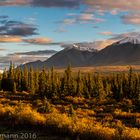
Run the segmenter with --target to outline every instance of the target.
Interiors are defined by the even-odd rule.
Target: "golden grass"
[[[69,117],[65,114],[51,113],[53,114],[50,114],[46,115],[46,124],[49,125],[56,127],[64,131],[64,132],[68,132],[72,134],[77,134],[81,137],[87,137],[87,139],[90,138],[98,138],[108,140],[114,139],[112,138],[115,137],[115,129],[113,128],[104,127],[98,123],[93,119],[83,118],[79,118],[75,117],[73,118]]]
[[[116,109],[114,112],[115,117],[124,118],[129,118],[127,119],[132,118],[140,118],[140,113],[134,113],[124,112],[119,109]]]
[[[134,128],[125,128],[125,130],[123,130],[122,134],[122,138],[128,140],[140,140],[140,129]]]
[[[30,106],[21,104],[20,106],[8,106],[10,105],[5,106],[1,104],[0,105],[0,109],[1,107],[0,113],[0,117],[5,117],[10,118],[12,123],[19,124],[38,125],[51,127],[55,127],[55,129],[61,130],[62,133],[78,134],[81,136],[86,136],[86,135],[90,137],[98,137],[103,138],[107,140],[112,139],[113,136],[114,138],[115,133],[115,129],[110,128],[101,126],[99,123],[98,126],[96,121],[96,124],[94,119],[82,118],[81,119],[76,117],[68,117],[68,115],[64,113],[64,114],[57,113],[59,112],[55,110],[51,113],[47,114],[41,114],[39,113]]]
[[[127,127],[123,123],[123,121],[114,119],[116,117],[124,119],[135,118],[135,125],[139,126],[140,120],[140,113],[134,113],[124,112],[120,109],[116,109],[113,114],[109,113],[104,118],[103,120],[102,116],[100,119],[96,118],[96,114],[97,116],[99,111],[99,113],[104,111],[102,108],[103,106],[98,107],[97,110],[87,109],[83,108],[79,108],[75,109],[75,111],[76,115],[71,117],[68,114],[69,105],[65,106],[59,105],[51,105],[51,109],[52,111],[48,113],[41,113],[37,112],[37,108],[42,105],[42,101],[41,100],[37,100],[32,104],[36,104],[37,105],[33,108],[31,104],[26,104],[22,102],[15,101],[10,101],[3,97],[0,103],[0,118],[1,120],[5,118],[9,120],[6,124],[11,126],[12,125],[22,125],[20,126],[25,125],[29,125],[34,126],[34,125],[43,127],[43,129],[48,129],[52,131],[57,132],[61,134],[67,134],[71,136],[77,135],[81,139],[87,140],[91,139],[102,140],[118,140],[116,139],[125,140],[139,140],[140,138],[140,129]],[[65,100],[68,100],[76,104],[83,103],[83,99],[77,98],[71,99],[73,98],[69,97]],[[63,113],[60,111],[62,107],[64,107],[64,111]]]
[[[33,109],[28,105],[24,106],[23,106],[19,108],[15,108],[16,115],[14,116],[17,118],[18,118],[20,122],[24,122],[23,123],[27,121],[28,122],[32,124],[39,124],[44,125],[46,121],[45,117],[39,113],[35,110]]]
[[[28,105],[15,106],[13,107],[8,105],[4,106],[5,105],[0,104],[0,108],[1,108],[0,112],[0,116],[5,117],[10,117],[12,119],[16,120],[16,123],[19,123],[24,124],[24,122],[27,122],[31,124],[45,124],[45,117],[39,113],[35,110],[34,110]]]
[[[96,113],[92,110],[88,109],[84,109],[78,108],[78,109],[74,111],[76,111],[76,115],[80,117],[85,117],[92,116],[92,117],[96,115]]]
[[[128,71],[130,66],[129,65],[121,65],[123,66],[120,65],[118,66],[100,66],[86,67],[78,67],[72,68],[72,70],[75,74],[76,73],[80,70],[83,74],[84,73],[90,72],[88,73],[93,72],[117,72]],[[131,67],[134,69],[132,70],[140,71],[140,65],[131,65]],[[61,69],[56,68],[55,71],[59,73],[63,73],[65,69],[66,68],[59,68]]]

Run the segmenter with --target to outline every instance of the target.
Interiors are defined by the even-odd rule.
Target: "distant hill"
[[[97,53],[97,50],[88,48],[86,49],[82,49],[77,47],[79,46],[74,46],[66,48],[59,52],[55,54],[51,57],[45,61],[43,62],[39,61],[31,62],[26,64],[28,67],[31,66],[34,68],[38,67],[39,69],[43,67],[43,66],[49,68],[53,66],[53,67],[58,68],[63,68],[68,66],[68,64],[71,64],[72,67],[81,67],[87,65],[89,59]],[[22,65],[23,68],[26,65]]]
[[[44,64],[49,67],[55,66],[53,67],[65,67],[69,64],[71,64],[72,67],[79,67],[87,65],[88,60],[97,53],[97,50],[87,48],[89,49],[85,50],[84,48],[84,50],[75,46],[76,47],[68,48],[63,50],[58,53],[57,53],[50,58],[46,61],[45,60]]]
[[[138,39],[135,37],[128,38],[128,37],[124,39],[109,46],[108,46],[100,51],[96,55],[92,56],[92,57],[89,62],[90,62],[90,65],[103,65],[101,66],[110,65],[135,65],[140,64],[140,39]]]
[[[140,65],[140,36],[136,36],[138,37],[128,37],[121,40],[108,46],[103,49],[99,51],[96,50],[91,47],[91,44],[89,48],[80,44],[74,44],[73,46],[66,48],[59,52],[55,54],[44,62],[38,61],[25,64],[28,66],[32,66],[31,65],[35,68],[36,67],[42,68],[43,66],[49,68],[53,66],[57,68],[63,68],[67,66],[69,63],[73,67],[93,66],[98,66],[117,65]],[[23,68],[25,65],[22,65]]]

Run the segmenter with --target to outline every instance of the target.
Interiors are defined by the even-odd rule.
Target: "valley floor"
[[[95,72],[99,73],[103,72],[103,73],[118,72],[127,72],[131,66],[133,70],[133,71],[140,72],[140,65],[134,65],[128,66],[130,65],[121,66],[117,65],[119,66],[100,66],[86,67],[78,67],[72,68],[72,71],[77,73],[79,70],[83,73],[88,73]],[[55,70],[58,72],[63,73],[65,69],[66,68],[62,69],[64,68],[56,68]]]

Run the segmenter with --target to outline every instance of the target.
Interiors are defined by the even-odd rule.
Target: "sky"
[[[140,0],[116,0],[118,1],[110,0],[0,0],[0,69],[3,69],[9,65],[9,61],[12,60],[17,65],[31,61],[34,61],[39,59],[43,61],[57,52],[68,46],[67,44],[87,42],[94,43],[93,47],[97,49],[101,49],[114,42],[125,37],[138,35],[140,31]]]

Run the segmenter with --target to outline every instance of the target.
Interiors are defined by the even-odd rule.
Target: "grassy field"
[[[83,73],[87,73],[96,72],[101,73],[101,72],[105,73],[116,72],[125,72],[129,70],[130,66],[128,65],[124,66],[100,66],[86,67],[80,67],[72,68],[72,71],[77,73],[79,70]],[[131,65],[131,67],[132,67],[134,71],[140,72],[140,65]],[[63,73],[65,69],[61,68],[62,69],[54,69],[58,72]]]
[[[45,139],[52,140],[56,140],[60,139],[65,140],[77,139],[84,140],[94,139],[99,140],[140,140],[140,113],[131,110],[135,107],[131,101],[131,100],[126,99],[121,102],[111,101],[106,101],[98,102],[93,99],[87,99],[69,96],[61,99],[55,98],[51,100],[44,99],[44,101],[37,96],[33,96],[25,92],[19,92],[15,94],[8,92],[0,92],[0,133],[16,133],[18,134],[23,133],[27,133],[28,139],[36,139],[47,140]]]

